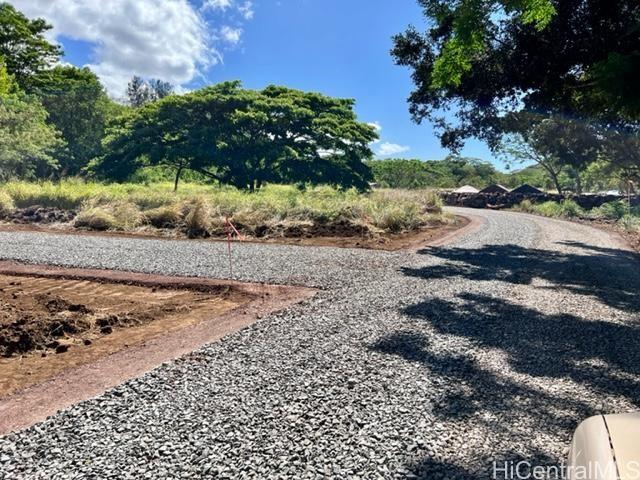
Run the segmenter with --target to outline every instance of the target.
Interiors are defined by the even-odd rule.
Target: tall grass
[[[5,192],[0,191],[0,215],[9,214],[15,207],[14,202],[11,196]]]
[[[310,222],[316,224],[324,224],[342,220],[362,224],[387,232],[400,232],[415,229],[432,221],[444,219],[442,212],[442,203],[436,192],[428,191],[379,190],[364,194],[351,190],[340,190],[327,186],[311,187],[303,189],[287,185],[269,185],[252,194],[229,187],[184,183],[176,194],[170,181],[148,184],[106,184],[69,180],[58,183],[46,182],[37,183],[10,182],[0,186],[0,209],[3,202],[9,207],[23,208],[35,205],[80,211],[75,225],[90,228],[129,230],[145,223],[160,228],[173,228],[180,225],[193,232],[218,232],[222,229],[224,217],[228,217],[247,232],[258,226],[285,223]]]

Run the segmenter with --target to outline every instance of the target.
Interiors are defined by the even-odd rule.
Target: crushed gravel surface
[[[583,418],[602,412],[627,412],[640,407],[639,259],[607,233],[587,226],[507,212],[472,211],[487,220],[480,229],[444,246],[411,253],[250,244],[236,246],[234,270],[238,279],[319,286],[324,289],[316,298],[264,319],[250,327],[59,414],[38,425],[0,439],[0,479],[131,478],[492,478],[494,463],[527,460],[533,465],[557,465],[566,454],[572,431]],[[228,273],[224,244],[0,232],[0,258],[71,266],[112,268],[168,274],[226,277]]]

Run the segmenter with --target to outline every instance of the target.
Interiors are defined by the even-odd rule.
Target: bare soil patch
[[[0,359],[0,435],[38,422],[60,409],[96,395],[129,379],[140,375],[164,362],[178,357],[253,323],[264,316],[315,295],[315,289],[193,278],[161,276],[125,272],[65,268],[0,262],[0,343],[3,355]]]
[[[252,295],[225,286],[159,287],[143,286],[97,280],[0,275],[0,396],[4,396],[16,390],[47,379],[68,368],[78,366],[136,344],[159,334],[165,334],[233,309],[253,299]]]

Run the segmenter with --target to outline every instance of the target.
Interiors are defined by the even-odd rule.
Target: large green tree
[[[101,143],[105,133],[105,125],[110,102],[97,76],[87,68],[78,68],[71,66],[57,66],[50,70],[42,72],[32,86],[31,91],[37,95],[49,113],[48,120],[61,133],[66,143],[65,148],[57,153],[61,176],[78,174],[92,159],[101,153]]]
[[[57,168],[57,163],[52,154],[62,143],[55,128],[47,123],[47,112],[36,98],[20,92],[2,63],[0,63],[0,179],[5,180],[14,177],[29,178],[50,173]]]
[[[440,127],[440,139],[444,146],[457,150],[469,136],[483,139],[493,148],[499,146],[501,136],[515,125],[504,121],[504,112],[529,111],[542,115],[557,114],[586,121],[595,119],[605,124],[638,117],[640,113],[640,91],[634,87],[640,68],[640,2],[633,0],[598,1],[594,0],[419,0],[429,26],[424,34],[413,28],[396,37],[393,53],[397,63],[411,68],[415,88],[409,100],[411,113],[416,121],[432,120]],[[456,111],[455,117],[442,115],[445,108]]]
[[[58,60],[62,53],[60,47],[47,41],[44,35],[52,27],[42,19],[31,20],[8,3],[0,3],[0,57],[4,58],[6,68],[9,74],[13,75],[16,81],[21,88],[28,90],[35,78],[44,71],[50,69]]]
[[[171,96],[138,109],[112,127],[106,142],[107,154],[93,166],[95,171],[112,178],[124,178],[137,168],[149,165],[170,165],[176,169],[176,185],[183,169],[195,170],[216,180],[239,188],[253,190],[268,182],[324,183],[366,189],[371,178],[370,169],[362,162],[373,155],[368,145],[378,137],[374,128],[358,121],[353,110],[354,101],[346,99],[336,99],[313,93],[272,86],[260,91],[242,89],[239,82],[228,82],[180,96]]]

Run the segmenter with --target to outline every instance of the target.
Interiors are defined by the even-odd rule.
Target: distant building
[[[509,189],[501,185],[497,184],[493,184],[479,191],[481,192],[478,193],[509,193]]]
[[[478,189],[472,186],[468,185],[465,185],[453,191],[455,193],[478,193],[479,191]]]
[[[541,194],[545,193],[543,192],[539,189],[532,186],[528,184],[524,184],[511,191],[511,193],[521,194],[528,195],[533,195]]]

